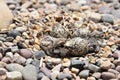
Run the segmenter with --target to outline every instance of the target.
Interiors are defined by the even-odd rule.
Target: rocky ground
[[[120,80],[120,0],[6,0],[6,2],[13,14],[13,21],[8,28],[4,29],[3,30],[1,26],[0,37],[0,80]]]

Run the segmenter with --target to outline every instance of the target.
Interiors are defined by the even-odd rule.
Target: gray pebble
[[[113,16],[109,14],[106,14],[102,15],[102,21],[105,22],[113,24],[114,22]]]
[[[89,70],[82,70],[79,74],[80,77],[83,78],[87,78],[89,75]]]
[[[94,72],[96,72],[100,70],[100,67],[97,66],[93,64],[89,64],[88,67],[88,69]]]
[[[102,78],[102,79],[107,80],[115,78],[115,74],[114,74],[110,72],[102,72],[102,76],[101,74]]]

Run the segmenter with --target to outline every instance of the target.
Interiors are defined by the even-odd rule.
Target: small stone
[[[59,58],[51,58],[47,60],[49,61],[47,62],[50,62],[57,65],[57,64],[61,63],[61,59]]]
[[[112,0],[103,0],[107,3],[110,3],[114,1]]]
[[[14,30],[20,31],[18,32],[23,32],[27,30],[27,28],[23,26],[24,27],[18,27]]]
[[[21,36],[21,33],[20,32],[16,30],[11,30],[13,31],[9,31],[8,34],[9,37],[12,37],[16,38],[16,36]]]
[[[3,68],[0,68],[0,80],[6,80],[7,77],[6,74],[7,71]]]
[[[115,78],[115,74],[114,74],[110,72],[102,72],[102,76],[101,74],[102,78],[102,79],[107,80]]]
[[[102,14],[102,21],[105,22],[113,24],[114,22],[113,16],[108,14],[104,14],[103,16]]]
[[[71,60],[71,64],[70,67],[72,68],[73,67],[78,69],[82,69],[85,64],[83,61],[77,60]]]
[[[19,52],[21,56],[25,57],[26,58],[30,58],[32,56],[32,52],[30,50],[26,49],[20,49],[20,52]]]
[[[117,66],[116,69],[119,73],[120,71],[120,66]]]
[[[18,71],[15,71],[11,72],[7,72],[7,79],[5,80],[24,80],[22,78],[22,74]]]
[[[71,71],[73,73],[77,74],[79,71],[80,70],[76,68],[72,68]]]
[[[25,64],[26,60],[25,58],[21,56],[17,53],[15,53],[12,61],[17,63],[20,64]]]
[[[44,51],[42,50],[40,51],[35,51],[34,54],[36,59],[41,59],[41,57],[45,57],[46,55]]]
[[[6,4],[7,3],[3,0],[1,0],[0,3],[0,9],[2,12],[0,14],[0,29],[8,29],[8,27],[11,23],[12,21],[13,15]],[[7,16],[6,17],[6,15],[7,15]]]
[[[118,9],[119,10],[114,10],[112,11],[112,15],[115,16],[115,17],[120,19],[120,15],[118,14],[120,14],[120,10]]]
[[[88,77],[87,80],[96,80],[95,77]]]
[[[10,63],[12,64],[8,64],[6,67],[7,70],[11,72],[12,71],[17,71],[21,72],[23,68],[23,66],[19,64],[15,63]]]
[[[58,79],[63,80],[64,78],[71,79],[72,77],[73,76],[69,73],[61,73],[58,75]]]
[[[31,58],[29,58],[27,59],[25,64],[27,65],[31,64],[34,60]]]
[[[110,69],[107,71],[115,74],[119,74],[119,72],[118,71],[113,69]]]
[[[110,7],[106,6],[102,6],[100,7],[99,8],[99,13],[106,14],[107,14],[111,13],[112,9]]]
[[[89,75],[89,70],[82,70],[79,74],[80,77],[83,78],[87,78]]]
[[[41,71],[38,75],[38,80],[42,80],[41,79],[44,75]]]
[[[3,57],[1,61],[7,63],[13,62],[12,61],[10,57],[9,57]]]
[[[44,67],[39,70],[43,73],[44,73],[44,75],[50,78],[51,76],[51,71],[49,70],[45,67]]]
[[[51,74],[51,79],[53,79],[53,80],[57,78],[60,73],[59,71],[53,71]]]
[[[12,46],[11,48],[10,46],[11,52],[13,52],[14,53],[19,51],[18,46]]]
[[[104,60],[101,64],[100,67],[103,69],[109,69],[113,66],[112,65],[111,61],[107,59],[108,60]]]
[[[21,9],[25,9],[29,7],[33,4],[31,1],[29,1],[25,2],[23,5],[22,3]]]
[[[1,52],[0,55],[0,61],[3,57],[2,53]]]
[[[31,65],[28,65],[24,67],[22,71],[23,77],[25,80],[37,80],[37,71],[35,66]]]
[[[97,66],[93,64],[89,64],[88,67],[88,69],[94,72],[96,72],[100,70],[100,67]]]
[[[3,68],[7,66],[8,65],[4,62],[0,61],[0,68]]]
[[[98,79],[100,79],[101,75],[101,73],[97,72],[95,72],[95,74],[94,72],[92,76]]]
[[[7,52],[6,54],[6,58],[7,57],[13,58],[13,53],[11,52]]]
[[[53,71],[59,71],[59,73],[62,66],[63,65],[59,64],[55,66],[52,70]]]

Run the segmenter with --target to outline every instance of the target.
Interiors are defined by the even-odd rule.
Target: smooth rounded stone
[[[105,22],[113,24],[114,23],[114,19],[112,15],[108,14],[103,14],[101,19],[104,23]]]
[[[110,60],[105,60],[101,63],[100,67],[103,69],[106,69],[107,70],[111,68],[112,66],[112,64]]]
[[[24,27],[18,27],[14,30],[20,31],[18,32],[23,32],[27,30],[27,28],[23,26]]]
[[[3,0],[0,0],[0,11],[1,9],[0,18],[0,29],[8,29],[8,27],[11,23],[12,22],[13,14],[12,13],[6,4],[7,3]],[[7,15],[7,16],[6,17],[6,15]]]
[[[6,80],[7,76],[6,75],[7,70],[3,68],[0,68],[0,80]]]
[[[51,76],[51,71],[45,67],[41,67],[43,68],[40,68],[40,70],[43,74],[44,72],[44,75],[50,78]]]
[[[47,61],[57,65],[57,64],[61,63],[62,60],[59,58],[51,58],[47,60]]]
[[[99,8],[99,13],[106,14],[107,14],[111,13],[112,9],[110,7],[106,6],[102,6],[100,7]]]
[[[11,30],[13,31],[9,31],[8,34],[9,37],[12,37],[16,38],[16,36],[21,36],[21,33],[20,32],[16,30]]]
[[[120,71],[120,66],[117,66],[116,69],[119,73]]]
[[[7,65],[5,62],[0,61],[0,68],[5,68]]]
[[[113,62],[116,66],[119,65],[120,65],[120,60],[114,60]]]
[[[28,49],[20,49],[19,54],[24,57],[26,58],[30,58],[32,56],[32,52]]]
[[[101,19],[101,14],[92,12],[87,12],[87,16],[91,19],[95,21],[100,21]]]
[[[88,67],[88,69],[94,72],[96,72],[100,70],[100,67],[97,66],[93,64],[89,64]]]
[[[72,79],[72,75],[69,73],[62,73],[62,72],[58,75],[58,79],[61,80],[65,79],[63,78]]]
[[[24,67],[22,65],[15,63],[10,63],[12,64],[8,64],[6,67],[7,70],[11,72],[12,71],[17,71],[21,72],[22,71]]]
[[[11,52],[13,52],[14,53],[19,51],[18,46],[12,46],[11,48],[10,46]]]
[[[47,76],[43,76],[41,80],[50,80]]]
[[[37,71],[35,66],[31,65],[28,65],[24,67],[22,71],[22,73],[24,80],[37,80]]]
[[[5,80],[24,80],[22,78],[22,74],[18,71],[15,71],[11,72],[7,72],[7,79]]]
[[[0,37],[0,41],[5,41],[7,40],[3,37]]]
[[[120,73],[118,76],[118,80],[120,80]]]
[[[107,80],[115,78],[115,74],[114,74],[110,72],[102,72],[102,74],[101,75],[103,80]]]
[[[120,19],[120,15],[118,14],[120,14],[120,10],[118,9],[119,10],[114,10],[112,11],[112,15],[115,16],[115,17]]]
[[[3,57],[1,61],[7,63],[13,62],[12,61],[10,57],[9,57]]]
[[[72,59],[71,61],[70,68],[75,67],[73,68],[82,69],[85,64],[83,61],[77,60]]]
[[[13,58],[13,53],[11,52],[7,52],[6,54],[6,58],[7,57]]]
[[[88,77],[87,80],[96,80],[95,77]]]
[[[100,72],[96,72],[92,74],[92,76],[98,79],[100,79],[101,75],[101,73]]]
[[[34,55],[36,59],[41,59],[41,57],[45,57],[46,55],[44,51],[42,50],[38,51],[36,51],[35,50]]]
[[[73,73],[77,74],[79,71],[80,70],[76,68],[72,68],[71,71]]]
[[[82,70],[79,74],[80,78],[87,78],[89,75],[89,70]]]
[[[20,64],[25,64],[26,60],[25,58],[21,56],[17,53],[15,53],[12,61],[13,62]]]
[[[113,69],[110,69],[107,71],[115,74],[119,74],[119,72],[118,71]]]
[[[40,60],[34,60],[33,62],[32,60],[32,66],[33,64],[36,68],[38,72],[39,71],[40,65]]]

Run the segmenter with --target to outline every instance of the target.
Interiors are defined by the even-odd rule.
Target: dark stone
[[[19,49],[27,48],[25,46],[22,42],[21,42],[17,42],[17,45]]]
[[[8,34],[9,37],[12,37],[16,38],[16,36],[21,36],[21,33],[20,32],[16,30],[11,30],[13,31],[9,31]]]
[[[73,60],[72,58],[70,68],[75,67],[73,68],[83,69],[83,66],[86,64],[82,61],[78,60]]]
[[[44,51],[42,50],[38,51],[35,51],[34,54],[36,59],[41,59],[41,57],[45,57],[46,55]]]
[[[52,68],[52,63],[51,62],[47,62],[46,65],[47,68],[51,70],[53,67]]]

